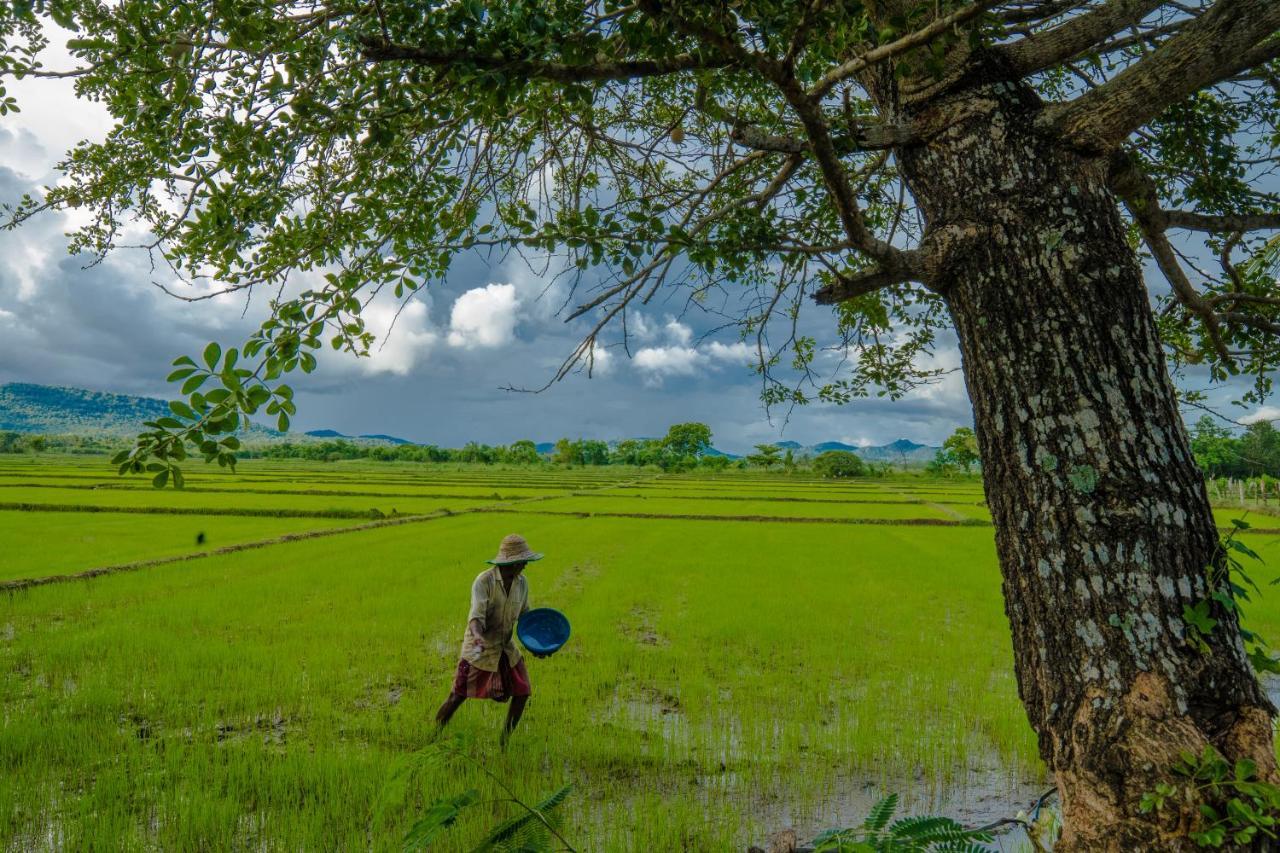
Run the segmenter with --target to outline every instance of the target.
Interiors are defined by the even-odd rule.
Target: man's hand
[[[482,635],[482,630],[480,626],[479,620],[474,619],[469,622],[468,627],[474,643],[478,651],[483,652],[486,644]]]

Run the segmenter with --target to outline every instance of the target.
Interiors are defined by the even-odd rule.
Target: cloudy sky
[[[418,298],[396,316],[396,304],[372,305],[366,319],[380,339],[371,358],[359,359],[327,352],[317,373],[293,381],[300,406],[294,429],[332,428],[349,434],[386,433],[453,447],[469,440],[503,444],[521,438],[551,440],[563,436],[609,439],[663,434],[670,423],[693,420],[709,423],[720,448],[740,453],[755,444],[787,438],[806,444],[835,439],[853,444],[882,444],[901,438],[937,445],[954,427],[971,423],[970,406],[958,371],[900,401],[862,400],[839,407],[813,405],[791,412],[766,413],[759,400],[759,381],[748,368],[749,354],[731,331],[712,336],[713,318],[684,311],[684,295],[675,291],[667,305],[655,300],[630,326],[634,337],[630,359],[621,349],[601,350],[594,376],[575,375],[539,394],[515,393],[505,387],[541,387],[578,343],[583,330],[555,316],[565,295],[555,280],[517,258],[463,258],[445,284]],[[163,380],[174,356],[196,353],[212,338],[228,346],[240,343],[263,319],[264,304],[228,297],[193,305],[169,297],[153,284],[156,278],[144,253],[124,250],[95,265],[67,254],[65,233],[73,223],[53,213],[0,237],[0,382],[23,381],[168,397],[171,390]],[[10,201],[57,180],[53,164],[77,140],[98,138],[110,124],[100,105],[77,101],[68,81],[27,81],[13,87],[23,111],[0,118],[0,201]],[[958,367],[959,354],[949,339],[935,353],[938,366]],[[806,322],[832,330],[829,309],[813,307]],[[48,67],[66,66],[53,56]]]

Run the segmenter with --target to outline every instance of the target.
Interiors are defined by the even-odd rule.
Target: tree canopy
[[[72,76],[80,95],[104,102],[117,122],[107,138],[69,151],[59,184],[5,208],[12,224],[45,209],[84,208],[86,222],[71,235],[71,250],[102,254],[132,244],[153,255],[159,284],[193,302],[226,292],[262,293],[263,328],[245,343],[179,359],[171,376],[184,395],[120,463],[137,468],[154,455],[166,471],[190,450],[229,463],[228,436],[246,415],[266,413],[283,429],[296,409],[284,375],[314,369],[316,347],[366,352],[371,342],[360,313],[373,297],[404,299],[444,277],[460,252],[521,250],[542,259],[572,286],[566,317],[584,318],[582,343],[556,374],[592,368],[600,346],[627,346],[627,313],[662,289],[684,287],[690,301],[720,312],[756,349],[766,402],[843,401],[871,393],[899,394],[938,373],[926,357],[948,320],[944,301],[931,285],[957,245],[986,238],[980,227],[931,227],[916,206],[893,151],[930,140],[955,118],[908,109],[978,66],[1031,84],[1045,103],[1037,126],[1080,150],[1104,154],[1136,240],[1144,241],[1173,287],[1159,296],[1161,331],[1175,366],[1202,365],[1217,380],[1237,373],[1253,378],[1252,400],[1269,392],[1280,319],[1274,276],[1277,244],[1256,234],[1280,224],[1275,194],[1257,186],[1276,161],[1280,5],[1269,0],[1056,2],[1049,0],[642,2],[628,5],[590,0],[434,3],[244,0],[173,4],[153,0],[16,2],[0,23],[0,77]],[[837,305],[835,339],[819,341],[796,320],[809,297]],[[52,36],[51,22],[70,30],[77,68],[43,68],[36,55]],[[1168,231],[1200,233],[1218,271],[1181,263]],[[885,77],[895,80],[898,104],[884,101]],[[0,90],[0,112],[20,107]],[[824,372],[827,347],[842,357]]]

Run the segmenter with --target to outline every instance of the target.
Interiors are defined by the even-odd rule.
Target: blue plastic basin
[[[568,641],[570,634],[570,624],[564,614],[552,608],[537,608],[528,611],[519,618],[516,633],[523,646],[536,657],[545,657],[559,650]]]

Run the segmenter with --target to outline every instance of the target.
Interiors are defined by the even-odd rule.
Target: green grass
[[[273,510],[277,509],[316,512],[337,510],[368,513],[376,510],[384,514],[420,514],[446,509],[458,510],[495,502],[491,497],[418,498],[406,496],[384,497],[329,495],[293,495],[263,494],[250,491],[203,493],[195,490],[171,491],[128,489],[79,490],[37,487],[0,489],[0,504],[26,504],[93,507],[206,509]]]
[[[201,507],[363,506],[361,496],[270,494],[287,491],[508,493],[511,488],[549,496],[603,485],[600,492],[513,505],[516,512],[470,514],[297,542],[22,591],[0,599],[0,836],[11,849],[391,849],[432,799],[476,787],[487,801],[502,796],[491,780],[471,766],[425,766],[396,797],[392,772],[427,742],[435,709],[448,690],[466,613],[469,584],[504,533],[519,531],[549,556],[529,569],[533,604],[560,607],[574,624],[571,644],[550,660],[528,660],[535,696],[508,753],[496,749],[503,705],[466,703],[453,724],[477,759],[531,799],[573,782],[565,833],[582,850],[739,850],[785,824],[811,834],[863,817],[852,805],[862,791],[900,790],[914,809],[962,796],[973,767],[995,768],[977,780],[1000,814],[1025,807],[1012,793],[1042,774],[1013,678],[1010,642],[990,528],[555,516],[546,511],[886,520],[986,517],[976,483],[907,478],[836,483],[777,476],[653,477],[652,472],[521,471],[368,464],[298,464],[252,460],[231,475],[195,468],[188,493],[122,489],[0,488],[0,502],[9,492]],[[205,529],[211,546],[352,521],[0,511],[0,563],[43,574],[193,550],[193,529]],[[98,460],[0,461],[0,482],[82,483],[101,476]],[[466,850],[507,811],[490,804],[466,814],[438,849]],[[1249,610],[1250,625],[1280,641],[1280,589],[1264,587],[1264,599]],[[1271,564],[1253,570],[1260,583],[1280,573],[1280,537],[1244,535]],[[465,507],[488,502],[395,497],[402,513],[415,501]]]
[[[746,501],[703,498],[696,500],[676,500],[662,497],[644,498],[613,497],[607,494],[585,497],[556,498],[538,502],[533,508],[537,510],[606,513],[630,513],[672,515],[735,516],[888,519],[924,519],[953,520],[953,515],[923,503],[823,503],[753,500]]]
[[[560,781],[576,783],[571,825],[586,849],[725,849],[759,837],[783,809],[814,828],[829,820],[822,798],[852,772],[885,780],[919,767],[940,785],[974,756],[992,754],[1035,774],[1033,744],[1016,697],[988,530],[936,529],[923,545],[909,528],[830,529],[785,525],[469,516],[185,563],[19,595],[0,609],[6,721],[0,732],[0,819],[9,838],[40,838],[56,826],[71,846],[227,847],[244,840],[247,826],[265,827],[271,848],[362,847],[371,831],[377,847],[392,845],[424,798],[473,785],[494,792],[476,772],[428,773],[416,782],[417,795],[375,821],[358,805],[374,802],[394,761],[423,744],[431,715],[448,688],[472,577],[501,534],[517,528],[552,556],[530,570],[534,603],[560,606],[573,620],[575,637],[562,654],[529,664],[536,691],[522,731],[507,756],[494,749],[501,708],[472,702],[460,711],[457,728],[475,739],[477,754],[524,792],[540,795]],[[479,814],[459,828],[457,838],[471,838],[491,815]],[[648,802],[661,821],[639,820],[635,807]],[[934,569],[944,561],[972,568],[943,576]]]
[[[115,513],[77,514],[68,513],[0,512],[0,581],[82,571],[91,568],[205,551],[235,544],[268,539],[285,534],[359,523],[341,519],[291,519],[153,515],[143,520],[136,515]],[[204,544],[197,543],[197,536],[204,533]]]

